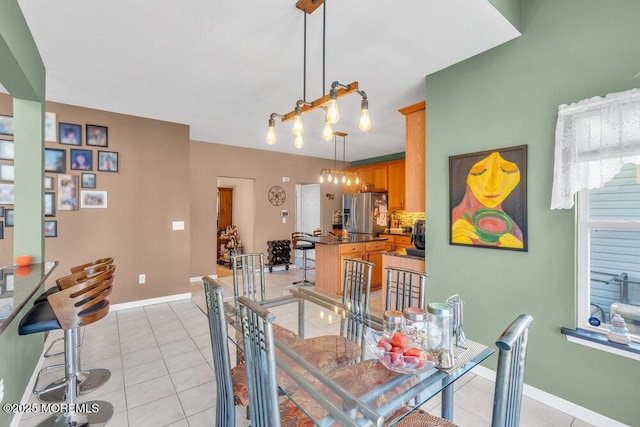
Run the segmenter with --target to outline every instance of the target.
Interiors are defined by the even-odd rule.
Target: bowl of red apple
[[[367,344],[372,352],[385,367],[396,372],[412,374],[426,371],[436,366],[436,361],[434,356],[426,351],[421,344],[412,340],[405,334],[401,332],[397,332],[390,336],[383,336],[382,332],[370,331],[364,336]]]

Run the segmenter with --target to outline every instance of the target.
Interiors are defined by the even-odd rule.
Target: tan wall
[[[176,220],[189,221],[189,130],[187,126],[56,103],[47,103],[46,111],[57,113],[57,121],[82,125],[82,147],[72,147],[93,150],[93,171],[96,175],[96,190],[108,191],[108,209],[80,209],[76,211],[62,211],[56,208],[56,218],[46,218],[58,221],[58,238],[45,238],[46,260],[57,260],[60,264],[53,278],[63,276],[71,266],[101,257],[114,256],[117,267],[115,284],[111,299],[112,304],[189,292],[189,231],[172,231],[171,223]],[[117,173],[97,171],[97,147],[85,146],[85,127],[87,123],[108,127],[109,147],[100,149],[119,153],[119,169]],[[80,176],[81,171],[70,170],[69,150],[72,146],[46,142],[48,148],[66,149],[67,153],[67,173]],[[54,190],[57,196],[58,175],[54,173],[46,173],[54,178]],[[146,273],[146,284],[138,285],[138,276]],[[12,239],[4,239],[2,246],[12,244]]]
[[[190,153],[191,195],[191,276],[196,277],[204,275],[215,274],[216,270],[216,185],[218,176],[255,179],[256,206],[254,240],[254,252],[267,252],[267,241],[277,239],[290,239],[291,234],[295,229],[295,183],[317,183],[320,170],[334,161],[330,160],[215,144],[192,141]],[[340,208],[342,187],[324,183],[321,189],[322,228],[331,229],[331,210]],[[287,196],[284,205],[276,207],[270,204],[267,194],[272,185],[280,185],[285,191]],[[289,217],[286,224],[282,223],[280,215],[282,209],[289,210]],[[325,197],[326,192],[337,194],[331,202]],[[290,176],[290,182],[282,183],[282,176]]]

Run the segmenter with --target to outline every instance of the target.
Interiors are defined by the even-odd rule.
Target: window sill
[[[565,335],[568,341],[618,355],[640,361],[640,344],[632,341],[630,345],[623,345],[609,341],[604,334],[599,333],[580,328],[574,329],[563,327],[561,329],[561,333]]]

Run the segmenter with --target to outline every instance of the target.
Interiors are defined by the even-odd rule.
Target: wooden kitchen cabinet
[[[416,247],[411,243],[411,235],[395,234],[382,234],[382,232],[379,236],[387,239],[385,243],[385,251],[391,252],[400,249],[412,248]]]
[[[388,191],[387,172],[387,163],[378,163],[380,164],[375,164],[371,167],[372,171],[373,179],[373,191],[379,192]]]
[[[404,210],[405,198],[405,161],[403,160],[389,162],[387,165],[388,195],[388,210]]]
[[[365,243],[365,253],[363,259],[370,262],[374,263],[374,266],[372,270],[371,290],[380,289],[382,286],[382,252],[385,251],[385,241],[379,241],[375,242]]]
[[[426,151],[425,130],[426,123],[425,116],[425,108],[426,102],[422,102],[403,108],[399,110],[406,118],[405,175],[405,211],[410,212],[424,212],[426,195],[425,184]]]

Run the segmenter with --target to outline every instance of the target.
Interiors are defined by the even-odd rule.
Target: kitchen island
[[[394,251],[385,251],[382,255],[382,269],[389,267],[402,268],[422,272],[426,272],[426,265],[425,256],[408,255],[405,247]],[[380,307],[383,311],[385,307],[387,280],[386,274],[383,274],[382,283],[382,290],[383,298],[381,298],[382,306]]]
[[[308,237],[301,239],[315,244],[315,287],[338,294],[342,293],[344,276],[344,259],[348,258],[365,260],[375,264],[372,273],[371,290],[378,289],[382,287],[382,254],[385,249],[385,238],[366,235],[350,234],[346,239],[336,236]]]

